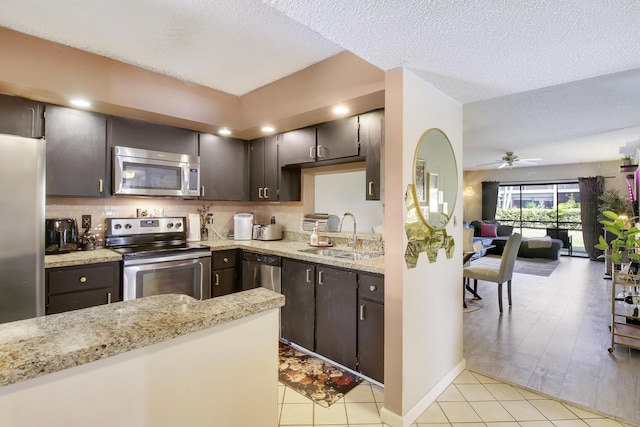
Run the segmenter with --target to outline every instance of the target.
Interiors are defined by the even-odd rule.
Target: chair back
[[[474,233],[474,229],[470,228],[463,227],[463,252],[472,252],[474,251],[473,242]]]
[[[509,238],[506,244],[503,252],[498,274],[498,283],[503,283],[512,279],[513,272],[515,263],[522,239],[522,235],[518,233],[514,233]]]

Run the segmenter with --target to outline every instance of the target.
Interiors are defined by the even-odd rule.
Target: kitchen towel
[[[188,219],[188,234],[187,241],[201,241],[200,230],[200,214],[189,214]]]

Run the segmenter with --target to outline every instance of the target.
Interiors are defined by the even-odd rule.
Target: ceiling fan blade
[[[520,159],[517,161],[526,162],[533,162],[543,160],[540,158],[526,158],[524,159]]]
[[[505,162],[499,166],[498,169],[500,169],[510,166],[512,166],[508,164],[510,163]]]

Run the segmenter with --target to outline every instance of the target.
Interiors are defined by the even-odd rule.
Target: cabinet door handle
[[[322,148],[324,148],[320,145],[318,145],[317,148],[317,156],[318,158],[322,158],[323,157],[322,154]]]
[[[110,292],[108,292],[107,297],[107,304],[111,304],[112,300],[112,293]]]
[[[99,187],[99,193],[103,193],[104,189],[103,188],[103,179],[99,179],[98,181]]]
[[[361,304],[359,310],[359,319],[362,320],[360,321],[365,320],[365,305],[363,304]]]
[[[214,273],[215,279],[215,286],[219,286],[220,282],[219,284],[219,275],[218,273]]]
[[[319,271],[318,274],[318,283],[319,285],[323,285],[323,271]]]
[[[259,199],[263,199],[264,198],[263,194],[263,190],[265,190],[261,187],[260,186],[258,193],[258,197]]]
[[[79,279],[79,280],[81,283],[85,283],[87,280],[88,279],[84,276],[81,276]]]
[[[368,184],[368,194],[369,196],[373,196],[373,181],[370,181]]]
[[[311,269],[307,269],[306,272],[306,282],[309,283],[311,282],[310,273],[311,273]]]
[[[264,190],[264,198],[267,199],[269,198],[268,193],[268,187],[265,187]]]
[[[205,194],[205,186],[201,186],[201,192],[200,196],[204,196]]]
[[[315,147],[310,147],[310,151],[309,156],[311,159],[315,159],[315,152],[314,154]]]

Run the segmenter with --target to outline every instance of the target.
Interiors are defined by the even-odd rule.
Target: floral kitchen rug
[[[310,399],[321,406],[328,407],[337,401],[358,384],[361,379],[318,358],[300,351],[280,341],[279,354],[279,381]]]

